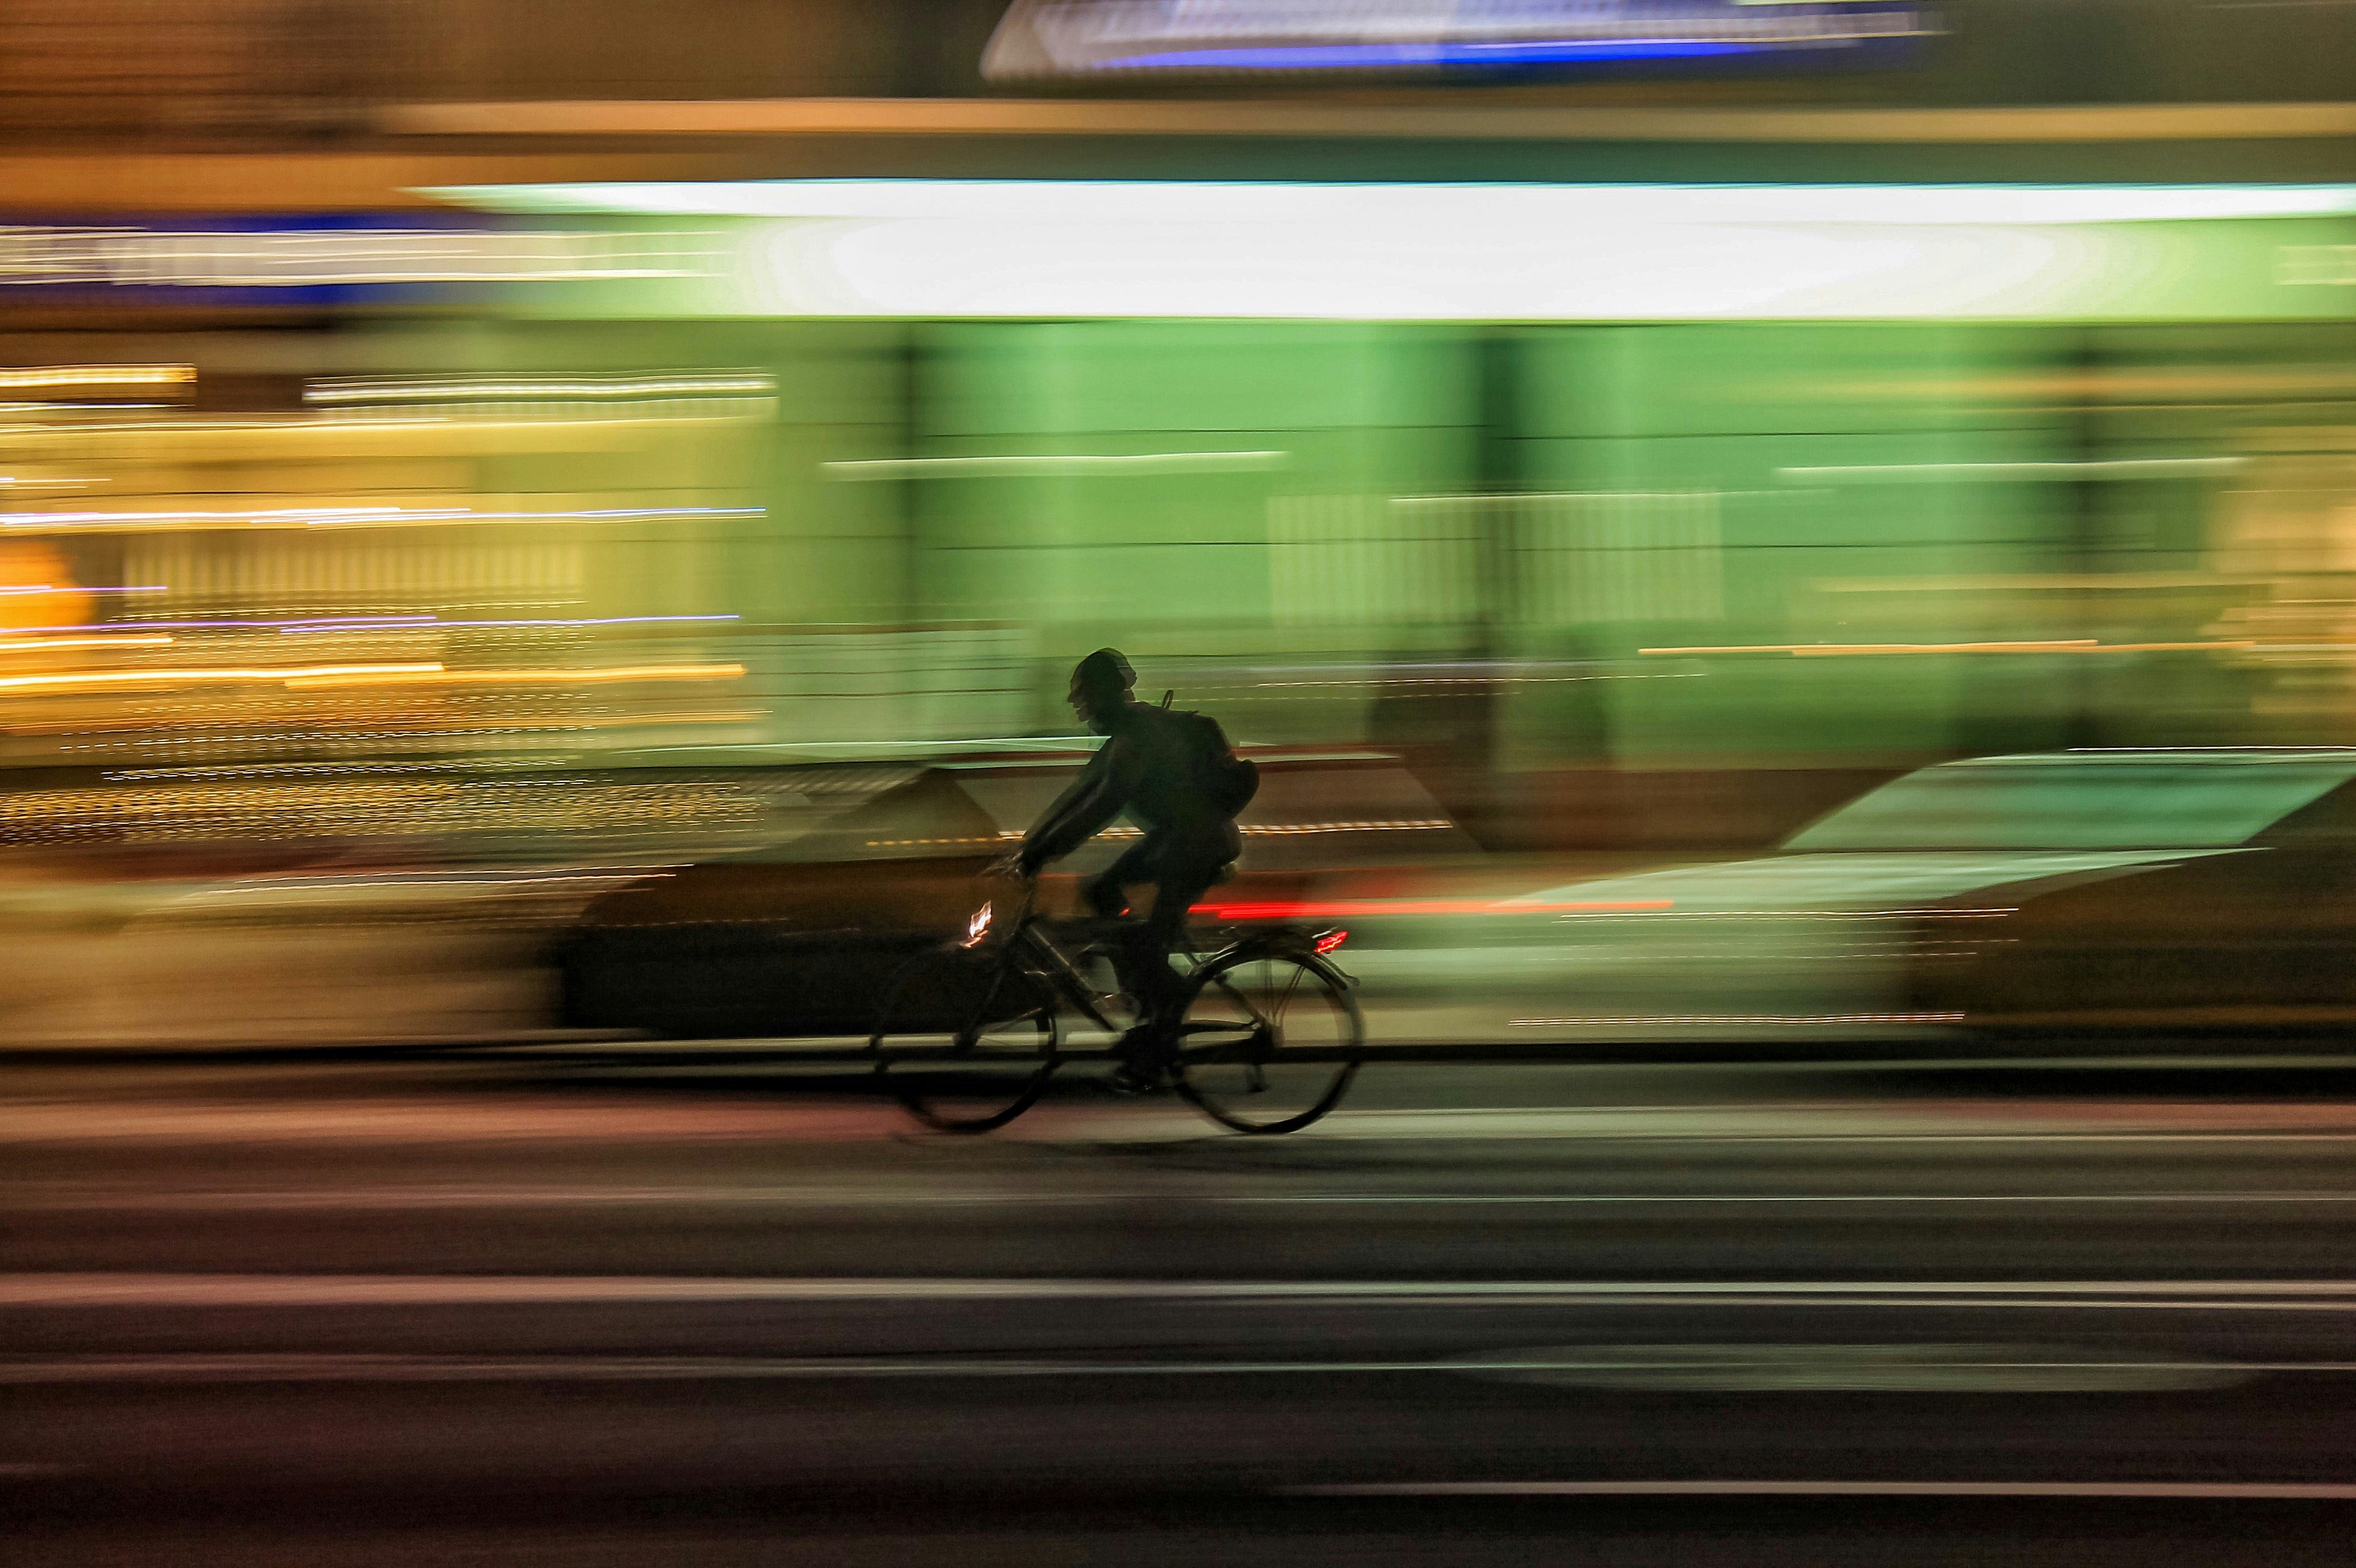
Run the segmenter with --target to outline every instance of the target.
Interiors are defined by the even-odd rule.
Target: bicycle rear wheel
[[[1059,1063],[1060,1026],[1055,1009],[1029,976],[1015,970],[1002,954],[950,948],[921,953],[904,965],[890,985],[871,1045],[878,1075],[898,1101],[919,1120],[942,1132],[981,1133],[1003,1126],[1036,1102]]]
[[[1297,955],[1263,950],[1216,960],[1201,972],[1184,1015],[1175,1053],[1180,1092],[1213,1119],[1242,1133],[1273,1134],[1296,1131],[1320,1119],[1342,1098],[1361,1065],[1364,1036],[1360,1015],[1345,983],[1322,966]]]

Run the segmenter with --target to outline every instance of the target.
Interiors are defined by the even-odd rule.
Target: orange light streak
[[[253,682],[284,682],[292,688],[300,681],[376,673],[420,674],[441,670],[441,665],[400,665],[209,668],[13,677],[0,678],[0,690],[67,689],[129,689],[163,684]]]
[[[439,665],[300,674],[287,680],[289,689],[304,690],[416,685],[566,686],[642,682],[700,682],[740,679],[747,672],[742,665],[660,665],[571,669],[527,669],[449,671]]]
[[[0,653],[28,652],[62,649],[152,647],[172,645],[176,639],[170,635],[149,635],[106,637],[40,638],[0,640]]]

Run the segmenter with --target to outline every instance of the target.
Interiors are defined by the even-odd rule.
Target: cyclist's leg
[[[1129,906],[1128,886],[1153,882],[1158,875],[1159,846],[1150,838],[1126,850],[1110,866],[1083,885],[1083,897],[1093,912],[1103,918],[1115,918],[1125,913]]]
[[[1226,853],[1213,850],[1192,854],[1173,851],[1162,855],[1152,909],[1143,922],[1140,939],[1141,968],[1154,993],[1140,996],[1166,1038],[1178,1026],[1186,993],[1185,983],[1170,968],[1169,956],[1183,943],[1189,912],[1195,900],[1225,876],[1232,861]]]
[[[1151,1076],[1152,1027],[1160,995],[1153,955],[1147,950],[1144,920],[1122,921],[1127,929],[1106,935],[1106,947],[1120,985],[1138,1004],[1141,1022],[1115,1047],[1126,1069],[1142,1082]],[[1128,849],[1109,867],[1087,882],[1082,890],[1087,906],[1100,918],[1116,921],[1129,911],[1129,887],[1157,883],[1162,845],[1151,837]]]

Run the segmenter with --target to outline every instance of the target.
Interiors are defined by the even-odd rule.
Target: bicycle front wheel
[[[878,1076],[911,1114],[943,1132],[981,1133],[1003,1126],[1036,1102],[1059,1063],[1060,1026],[1055,1009],[1028,975],[1018,972],[1000,954],[945,948],[918,955],[904,965],[891,984],[870,1047]]]
[[[1293,1132],[1316,1121],[1337,1104],[1361,1066],[1364,1035],[1358,1009],[1344,983],[1323,967],[1293,954],[1262,951],[1240,954],[1215,961],[1201,973],[1185,1013],[1177,1045],[1177,1081],[1181,1093],[1213,1119],[1241,1133],[1271,1134]]]

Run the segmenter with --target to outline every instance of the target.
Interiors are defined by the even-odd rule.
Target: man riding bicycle
[[[1067,700],[1081,723],[1108,738],[1074,783],[1045,811],[1006,867],[1028,879],[1047,864],[1072,852],[1124,811],[1145,831],[1142,840],[1085,886],[1085,897],[1095,913],[1110,920],[1133,912],[1128,889],[1148,884],[1154,889],[1151,908],[1113,948],[1116,970],[1140,1006],[1142,1021],[1120,1043],[1121,1064],[1111,1079],[1116,1088],[1141,1093],[1162,1086],[1162,1047],[1176,1026],[1184,992],[1168,960],[1183,939],[1188,910],[1194,900],[1228,873],[1241,850],[1236,818],[1257,787],[1256,769],[1234,754],[1219,726],[1205,715],[1141,703],[1133,697],[1134,671],[1119,652],[1103,648],[1083,659],[1072,673]]]

